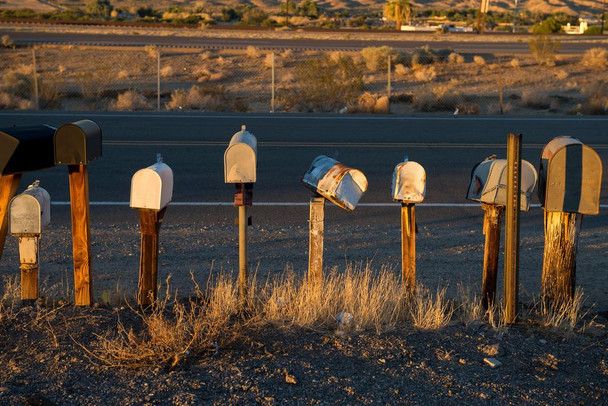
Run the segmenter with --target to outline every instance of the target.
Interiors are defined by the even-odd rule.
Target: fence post
[[[501,221],[504,210],[504,206],[492,204],[482,203],[482,208],[484,211],[484,218],[483,233],[485,237],[484,257],[482,283],[482,305],[485,310],[495,302],[497,279],[497,272],[499,252]]]
[[[510,324],[515,322],[517,316],[518,288],[519,244],[519,226],[520,196],[521,168],[521,143],[522,135],[509,134],[507,148],[507,168],[508,172],[507,181],[507,192],[505,228],[505,247],[504,270],[504,297],[505,323]]]
[[[310,200],[309,238],[309,256],[308,277],[309,281],[320,285],[323,277],[323,256],[324,234],[324,218],[325,198],[318,195],[313,195]]]
[[[498,57],[499,73],[499,112],[501,116],[503,113],[503,76],[502,61],[501,57]]]
[[[32,76],[33,74],[34,95],[34,99],[35,107],[38,111],[39,109],[39,93],[38,84],[37,65],[35,49],[33,47],[32,49],[32,55],[33,69]]]
[[[273,51],[271,54],[271,113],[275,113],[275,54]]]
[[[161,82],[160,78],[161,74],[160,75],[161,67],[161,51],[159,47],[157,50],[157,111],[160,111],[160,107],[161,87]]]
[[[387,58],[387,64],[388,68],[387,73],[387,95],[389,100],[389,104],[390,104],[391,92],[391,72],[392,68],[391,63],[391,58],[390,54]]]

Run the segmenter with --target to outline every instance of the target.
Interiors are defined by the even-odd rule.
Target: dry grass
[[[452,52],[448,57],[448,63],[454,65],[459,65],[464,63],[464,56],[454,52]]]
[[[582,65],[593,69],[602,70],[608,68],[608,50],[604,48],[593,48],[586,51],[582,58]]]
[[[380,47],[371,47],[365,48],[361,51],[361,55],[368,70],[375,71],[383,69],[387,69],[388,63],[388,58],[395,54],[395,50],[393,48],[386,46]]]
[[[247,107],[242,101],[234,100],[225,87],[221,86],[206,84],[192,86],[189,90],[182,89],[178,89],[171,93],[171,99],[166,106],[168,110],[198,110],[221,111],[246,111]]]
[[[546,35],[539,35],[529,41],[529,46],[531,53],[539,65],[553,66],[555,65],[556,55],[562,45],[558,40],[554,40]]]
[[[0,323],[7,322],[15,317],[17,305],[20,300],[20,291],[19,277],[3,277],[3,289],[0,295]]]
[[[484,66],[486,63],[485,59],[481,56],[477,55],[476,54],[473,58],[474,63],[479,66]]]
[[[411,306],[409,310],[412,320],[413,325],[418,328],[424,330],[435,330],[440,329],[448,325],[454,312],[454,306],[452,302],[446,298],[446,288],[438,288],[435,296],[429,289],[419,286],[413,298]]]
[[[518,58],[514,58],[510,61],[510,65],[512,68],[519,69],[521,65],[520,60]]]
[[[584,303],[584,294],[582,288],[578,287],[575,292],[574,297],[570,298],[566,298],[554,301],[550,301],[545,298],[541,298],[536,305],[535,308],[542,325],[546,327],[550,327],[559,330],[573,331],[577,325],[585,315],[582,311],[582,307]]]
[[[126,111],[144,110],[148,110],[152,109],[152,105],[148,99],[142,94],[135,90],[128,90],[118,96],[117,100],[111,103],[109,107],[111,110]]]
[[[436,71],[434,66],[420,66],[414,71],[414,75],[415,79],[421,82],[429,82],[433,80],[437,75]]]
[[[550,107],[551,101],[549,96],[546,92],[535,89],[527,89],[522,92],[522,103],[527,107],[535,109],[546,109]]]

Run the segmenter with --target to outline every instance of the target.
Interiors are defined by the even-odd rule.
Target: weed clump
[[[247,107],[242,100],[233,98],[231,94],[226,90],[224,86],[205,84],[191,86],[190,90],[182,89],[178,89],[172,92],[170,101],[166,105],[167,110],[192,110],[225,111],[246,111]]]
[[[592,48],[585,52],[582,58],[582,64],[587,67],[594,69],[600,70],[605,69],[608,65],[608,50],[601,48]]]
[[[557,40],[552,40],[548,35],[539,35],[529,41],[529,46],[531,53],[539,65],[554,66],[557,52],[558,52],[562,44]]]
[[[111,110],[126,111],[145,110],[149,110],[153,108],[149,100],[143,95],[139,92],[135,90],[129,90],[117,96],[117,100],[111,103],[109,107]]]

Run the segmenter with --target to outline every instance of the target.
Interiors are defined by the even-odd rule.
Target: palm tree
[[[383,14],[387,20],[396,21],[396,29],[399,31],[404,20],[409,24],[411,21],[411,17],[412,5],[411,0],[391,0],[384,5]]]

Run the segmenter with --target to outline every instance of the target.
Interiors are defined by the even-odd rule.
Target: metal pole
[[[389,55],[387,59],[388,70],[387,71],[387,93],[389,101],[390,104],[391,90],[391,68],[392,70],[391,63],[391,56]]]
[[[161,87],[161,82],[160,78],[161,74],[160,75],[161,67],[161,52],[160,48],[158,48],[157,53],[157,111],[160,111],[160,107]]]
[[[515,0],[514,7],[513,26],[512,31],[513,29],[513,33],[516,33],[517,31],[518,17],[519,13],[518,6],[519,0]]]
[[[246,302],[247,297],[248,283],[247,254],[247,210],[245,205],[239,205],[239,217],[238,221],[239,227],[239,297],[242,304]]]
[[[274,51],[271,55],[271,113],[275,113],[275,54]]]
[[[32,49],[33,71],[33,72],[34,96],[35,107],[38,111],[39,107],[39,95],[38,82],[37,69],[37,65],[35,49]]]
[[[509,134],[507,148],[507,168],[508,172],[507,183],[507,200],[505,226],[505,247],[504,270],[504,314],[506,323],[511,324],[515,322],[517,316],[518,290],[519,245],[519,222],[520,200],[521,162],[521,145],[522,135]]]

